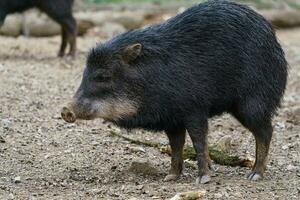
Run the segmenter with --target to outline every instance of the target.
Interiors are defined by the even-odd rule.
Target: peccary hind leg
[[[267,112],[263,112],[264,109],[257,110],[258,104],[262,107],[264,105],[260,100],[253,100],[247,102],[243,105],[238,107],[233,113],[234,116],[247,128],[251,131],[255,138],[256,144],[256,159],[252,171],[248,174],[247,178],[254,181],[257,180],[262,179],[264,172],[266,168],[266,164],[271,140],[273,131],[271,121],[272,115]]]

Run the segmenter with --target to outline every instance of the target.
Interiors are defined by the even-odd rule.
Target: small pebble
[[[289,164],[287,167],[288,172],[289,171],[293,171],[297,169],[297,167],[293,165]]]
[[[4,67],[5,68],[3,64],[0,64],[0,71],[4,71]]]
[[[275,125],[276,128],[280,129],[284,129],[285,128],[285,124],[282,122],[277,122]]]
[[[14,178],[14,183],[20,183],[21,182],[21,178],[22,177],[18,176]]]
[[[5,182],[3,183],[8,182],[11,180],[9,178],[5,177],[0,177],[0,183],[3,182],[1,183]]]
[[[129,150],[133,153],[141,152],[145,153],[146,152],[144,148],[140,147],[136,147],[132,146],[134,147],[129,147]]]
[[[5,143],[6,142],[2,136],[0,136],[0,143]]]
[[[142,190],[144,187],[144,185],[138,185],[137,188],[138,190]]]
[[[13,200],[14,199],[14,195],[11,193],[7,196],[6,200]]]
[[[215,195],[214,193],[214,198],[217,199],[221,199],[222,198],[222,194],[220,193],[216,193]]]
[[[281,149],[285,150],[289,148],[289,146],[287,145],[285,145],[281,147],[283,148]]]

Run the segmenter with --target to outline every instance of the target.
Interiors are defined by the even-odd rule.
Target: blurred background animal
[[[58,54],[61,57],[65,55],[65,50],[68,44],[70,45],[69,55],[75,56],[76,48],[76,21],[72,14],[72,7],[74,0],[0,0],[0,28],[3,23],[6,17],[9,14],[21,12],[31,8],[37,8],[43,12],[45,12],[48,16],[61,25],[62,29],[61,33],[62,39],[61,45]]]

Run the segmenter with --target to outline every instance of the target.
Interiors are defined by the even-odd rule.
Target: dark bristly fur
[[[90,110],[89,106],[82,103],[81,99],[92,99],[96,101],[101,99],[125,97],[136,102],[138,109],[136,114],[126,117],[111,120],[117,125],[127,128],[142,128],[153,131],[166,131],[171,142],[171,147],[174,151],[172,158],[172,166],[168,180],[180,174],[182,167],[182,161],[181,154],[185,131],[181,130],[187,130],[192,140],[198,156],[199,173],[200,181],[204,183],[209,180],[208,171],[210,165],[207,149],[207,119],[225,112],[230,113],[252,132],[256,140],[256,162],[252,172],[247,176],[251,180],[256,180],[262,177],[266,166],[266,159],[272,134],[271,119],[278,108],[285,89],[287,78],[287,63],[282,49],[270,24],[261,16],[247,7],[226,1],[216,1],[212,0],[192,7],[165,22],[142,29],[134,30],[120,35],[103,44],[98,45],[89,54],[86,68],[81,85],[75,97],[76,105],[83,110]],[[126,47],[135,44],[141,44],[140,52],[135,59],[125,62],[123,58]]]
[[[22,12],[28,9],[35,7],[46,13],[50,17],[62,26],[62,43],[58,55],[63,56],[65,52],[66,47],[69,42],[70,46],[70,55],[74,56],[76,49],[76,22],[72,14],[72,10],[73,0],[0,0],[0,26],[4,21],[7,15],[13,13]]]

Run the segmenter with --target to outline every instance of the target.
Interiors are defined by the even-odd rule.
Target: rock
[[[119,24],[111,22],[108,22],[103,25],[104,26],[99,27],[99,34],[103,37],[110,38],[121,33],[125,32],[127,30],[120,24]]]
[[[206,191],[188,191],[190,192],[185,192],[176,194],[175,196],[170,199],[171,200],[198,200],[198,199],[203,197],[205,195]]]
[[[285,127],[285,126],[284,122],[277,122],[275,125],[276,128],[280,129],[284,129]]]
[[[25,12],[23,16],[19,15],[9,15],[5,21],[4,25],[0,30],[0,34],[12,36],[19,36],[23,32],[27,36],[41,37],[59,35],[61,32],[61,26],[56,22],[47,16],[45,13],[34,10]],[[77,29],[78,35],[82,35],[86,33],[89,29],[95,26],[94,22],[83,17],[77,19]]]
[[[243,198],[243,195],[239,192],[235,192],[233,195],[233,196],[238,198],[241,199]]]
[[[138,190],[142,190],[144,187],[144,185],[138,185],[137,188]]]
[[[93,189],[89,190],[89,193],[94,194],[101,194],[101,190],[98,188]]]
[[[104,26],[106,22],[107,23],[115,23],[120,24],[127,29],[133,29],[140,28],[143,24],[146,14],[142,11],[136,11],[134,12],[128,11],[117,12],[107,11],[91,12],[87,11],[89,12],[79,12],[75,14],[75,18],[79,21],[86,21],[90,22],[94,24],[94,26]]]
[[[86,20],[77,20],[77,34],[80,36],[84,35],[87,31],[95,26],[93,22]]]
[[[74,14],[77,21],[77,29],[78,35],[82,35],[86,33],[90,29],[96,26],[101,27],[100,32],[107,37],[112,37],[118,34],[123,32],[127,29],[134,29],[139,28],[143,25],[146,14],[142,11],[131,12],[131,11],[114,12],[110,11],[102,11],[98,12],[79,12]],[[23,16],[19,14],[13,15],[9,15],[5,21],[3,26],[0,30],[0,34],[5,35],[14,36],[18,36],[22,33],[28,36],[41,37],[57,35],[61,33],[61,26],[56,22],[50,18],[44,13],[36,10],[24,12]]]
[[[5,143],[6,142],[2,136],[0,136],[0,143]]]
[[[20,183],[21,182],[21,178],[22,177],[18,176],[14,178],[14,183]]]
[[[0,177],[0,183],[2,184],[10,181],[11,180],[7,177]]]
[[[43,13],[36,11],[32,11],[30,12],[26,12],[25,18],[23,26],[23,30],[24,34],[28,36],[41,37],[59,35],[61,32],[61,25],[56,22],[50,18],[44,13]],[[81,18],[77,19],[77,31],[78,35],[82,35],[86,33],[89,29],[95,26],[93,22],[84,18]]]
[[[106,22],[108,22],[111,16],[112,11],[107,11],[93,12],[87,11],[85,12],[79,12],[74,14],[75,17],[77,21],[87,21],[91,23],[95,26],[101,26]]]
[[[275,10],[261,11],[261,14],[269,21],[270,21],[275,28],[288,28],[300,26],[300,14],[299,10],[288,9],[286,10]]]
[[[30,195],[28,200],[36,200],[37,198],[32,195]]]
[[[144,17],[144,13],[142,12],[138,12],[124,11],[126,12],[115,13],[111,16],[111,20],[114,22],[121,24],[127,29],[133,29],[140,28],[143,24]]]
[[[169,145],[169,140],[167,139],[161,139],[160,141],[159,139],[159,144],[167,146],[165,145]]]
[[[4,65],[0,63],[0,72],[4,71],[5,67]]]
[[[167,14],[166,14],[162,16],[162,19],[165,21],[173,17],[173,15]]]
[[[285,168],[289,171],[294,171],[298,169],[298,167],[290,164]]]
[[[9,118],[5,118],[1,120],[1,122],[4,128],[8,128],[11,127],[12,123],[12,122]]]
[[[146,152],[144,148],[142,147],[131,146],[127,148],[133,153],[137,153],[140,152],[145,153]]]
[[[152,165],[149,161],[145,161],[141,160],[143,161],[133,161],[129,169],[129,171],[136,174],[147,175],[157,175],[159,173],[157,169],[154,167]]]
[[[0,29],[0,35],[2,35],[16,37],[20,35],[22,30],[22,15],[18,14],[12,14],[14,15],[9,15],[7,16],[3,25]]]
[[[215,195],[214,193],[214,199],[220,199],[224,196],[220,193],[216,193]]]
[[[7,196],[8,197],[4,199],[8,200],[13,200],[14,199],[14,195],[11,193]]]
[[[296,125],[300,125],[300,107],[296,108],[293,109],[291,114],[289,114],[289,117],[294,124]]]
[[[227,153],[230,152],[230,151],[232,147],[232,137],[228,135],[226,135],[224,136],[218,140],[218,142],[216,144],[219,149]]]
[[[178,14],[181,13],[182,13],[188,8],[184,7],[180,7],[177,12]]]
[[[51,19],[45,14],[37,11],[29,11],[31,12],[26,12],[25,17],[25,19],[23,25],[23,31],[25,35],[30,36],[39,37],[52,36],[60,34],[61,30],[61,29],[60,25]]]
[[[205,175],[200,178],[199,176],[196,180],[196,184],[205,184],[210,182],[211,178],[209,175]]]
[[[99,12],[81,12],[74,14],[77,21],[77,29],[78,35],[83,35],[90,29],[96,26],[102,28],[99,28],[100,34],[108,38],[112,37],[123,32],[127,29],[133,29],[141,27],[143,24],[145,16],[144,12],[140,11],[136,12],[124,11],[120,12],[103,11]],[[0,30],[0,34],[5,35],[14,36],[18,36],[22,33],[28,36],[40,37],[51,36],[57,35],[61,33],[61,26],[56,22],[50,18],[44,13],[36,10],[25,12],[23,16],[19,15],[9,15],[6,20],[3,26]]]
[[[192,160],[187,159],[185,160],[184,161],[184,165],[186,168],[197,169],[197,162],[196,161],[192,161]]]

